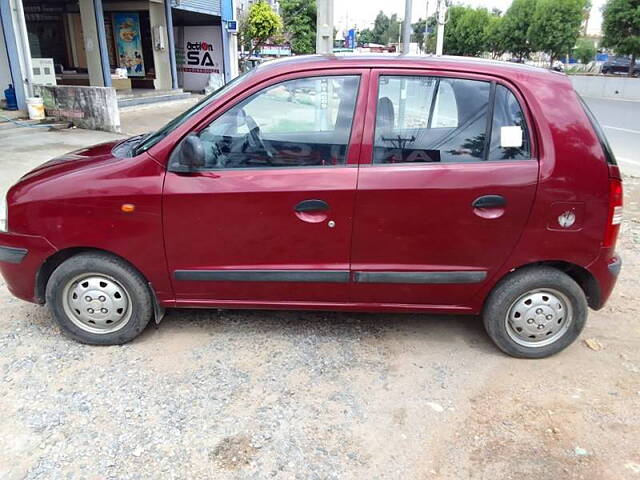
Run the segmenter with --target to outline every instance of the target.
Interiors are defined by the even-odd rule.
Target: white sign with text
[[[217,75],[222,80],[224,76],[222,41],[222,31],[220,26],[188,26],[179,28],[183,29],[182,35],[175,35],[178,39],[182,38],[182,50],[181,55],[176,55],[177,67],[182,83],[182,88],[189,91],[203,91],[208,83],[210,74]]]

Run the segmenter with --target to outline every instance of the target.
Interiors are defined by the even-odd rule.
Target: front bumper
[[[15,297],[34,303],[41,303],[42,299],[36,298],[35,287],[37,273],[44,261],[57,250],[43,237],[4,232],[0,232],[0,273],[6,282],[9,290]]]

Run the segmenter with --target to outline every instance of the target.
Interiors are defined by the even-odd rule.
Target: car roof
[[[257,67],[260,72],[267,73],[283,72],[287,71],[326,68],[424,68],[459,71],[473,73],[481,73],[492,74],[505,77],[542,76],[549,78],[556,76],[564,76],[564,74],[533,66],[516,63],[470,57],[425,55],[421,56],[398,54],[346,54],[312,55],[306,55],[287,57],[266,62]]]

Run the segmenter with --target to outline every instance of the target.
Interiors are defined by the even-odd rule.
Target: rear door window
[[[374,163],[458,162],[484,161],[486,131],[490,89],[490,82],[462,79],[419,76],[380,76],[374,150]]]
[[[385,164],[474,162],[492,160],[513,160],[530,158],[530,141],[522,108],[513,93],[506,87],[486,81],[441,77],[380,75],[379,80],[373,164]],[[501,139],[502,127],[521,127],[523,142],[520,147],[502,147]]]

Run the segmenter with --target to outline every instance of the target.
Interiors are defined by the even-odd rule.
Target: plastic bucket
[[[45,111],[43,101],[43,99],[38,97],[28,97],[27,100],[27,107],[28,111],[29,119],[34,120],[41,120],[45,119]]]

